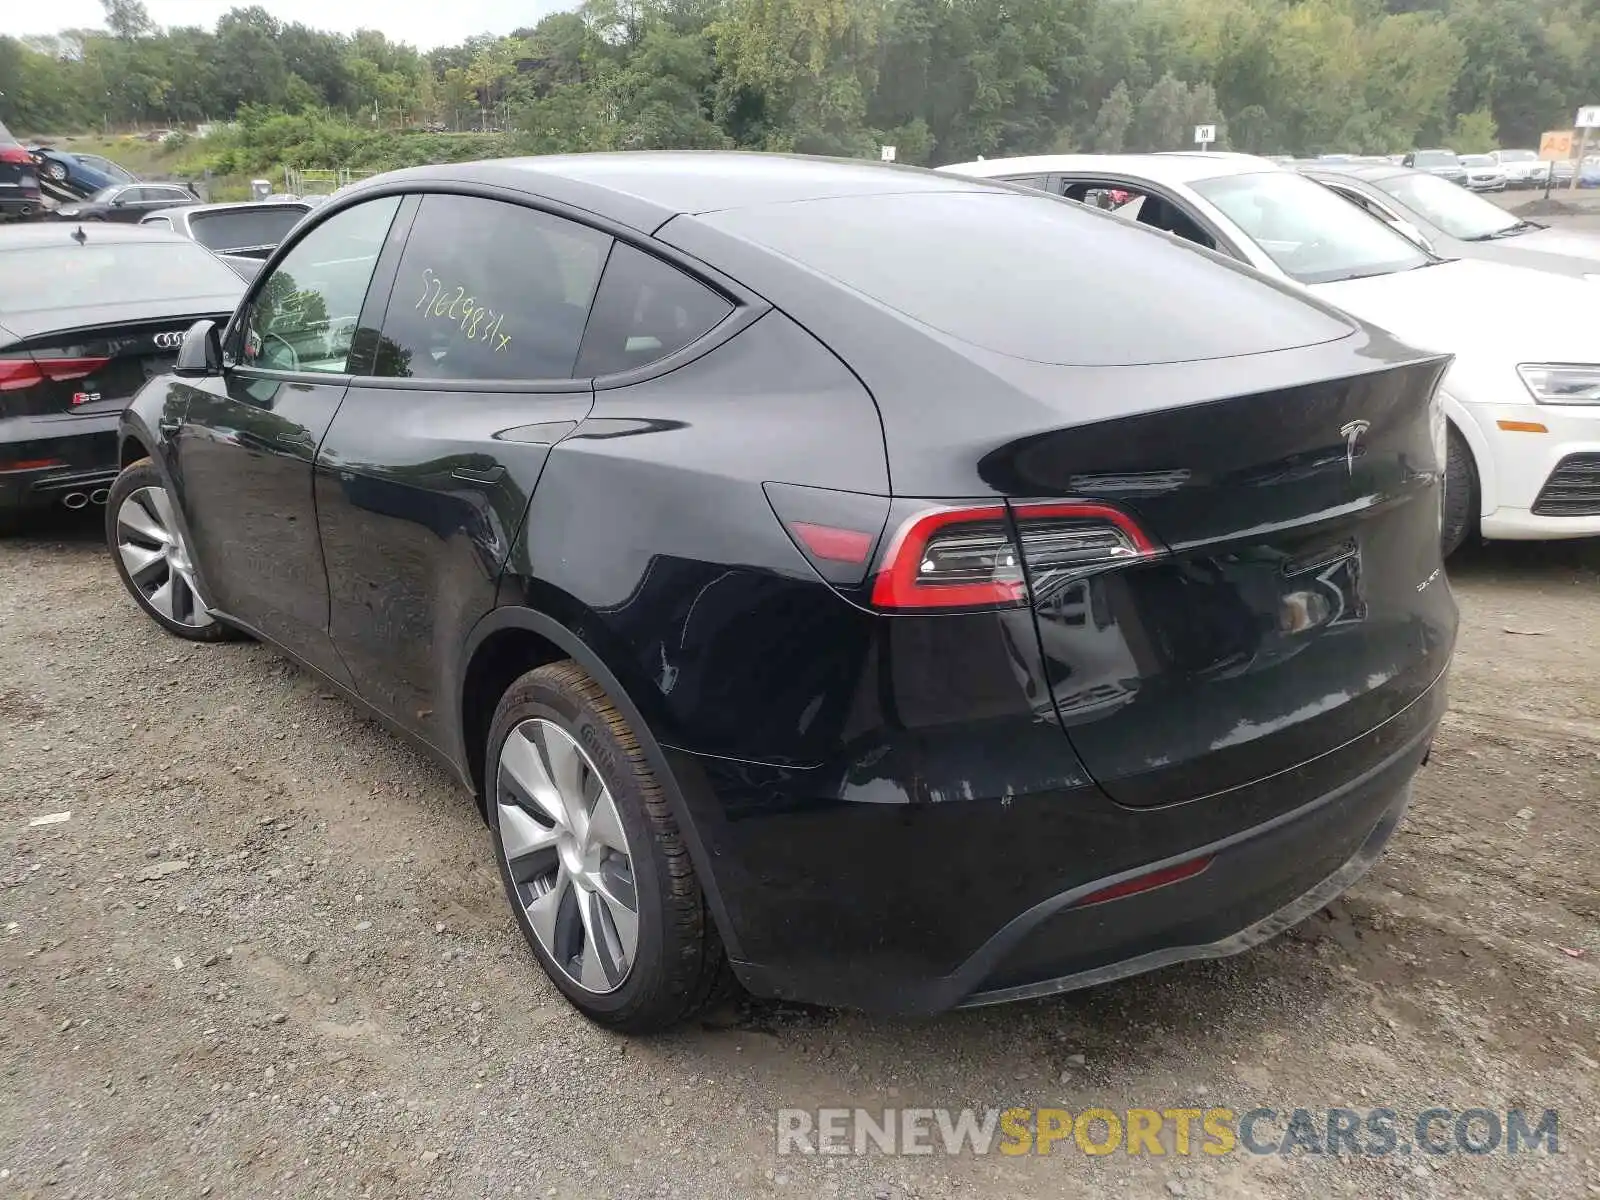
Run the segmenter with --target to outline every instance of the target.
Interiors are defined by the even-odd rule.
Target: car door
[[[150,209],[146,206],[145,197],[146,189],[140,186],[128,186],[113,194],[105,208],[105,216],[108,221],[123,223],[137,223]]]
[[[404,230],[396,217],[402,199],[391,195],[341,210],[305,232],[251,291],[228,330],[223,375],[198,381],[175,445],[176,482],[201,573],[214,606],[343,683],[350,681],[329,639],[327,581],[314,510],[312,467],[316,452],[347,390],[353,353],[361,354],[357,330],[368,290],[384,248]]]
[[[422,197],[388,297],[371,375],[355,378],[317,456],[316,502],[329,585],[331,637],[364,698],[403,727],[447,752],[452,748],[454,662],[470,628],[493,606],[497,579],[552,444],[575,428],[593,404],[591,384],[574,373],[588,312],[613,239],[597,229],[520,204],[466,195],[432,194]]]

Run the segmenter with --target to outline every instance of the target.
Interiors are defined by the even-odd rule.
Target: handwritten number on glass
[[[495,353],[507,351],[511,344],[511,336],[501,333],[505,315],[477,304],[476,297],[466,295],[462,286],[450,287],[428,267],[422,274],[423,291],[413,308],[429,317],[449,321],[457,325],[468,340],[492,344]]]

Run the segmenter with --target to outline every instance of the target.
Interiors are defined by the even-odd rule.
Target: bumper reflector
[[[1077,908],[1119,899],[1194,877],[1204,871],[1211,863],[1212,857],[1208,855],[1200,858],[1189,860],[1134,877],[1094,892],[1073,903],[1070,907]]]

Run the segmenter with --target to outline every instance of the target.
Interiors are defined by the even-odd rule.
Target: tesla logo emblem
[[[1346,453],[1347,473],[1353,476],[1354,462],[1358,452],[1358,445],[1361,437],[1370,427],[1370,422],[1363,420],[1355,420],[1342,426],[1340,432],[1344,436],[1346,445]]]
[[[164,332],[155,334],[153,341],[156,347],[164,349],[175,349],[181,346],[184,336],[183,332]]]

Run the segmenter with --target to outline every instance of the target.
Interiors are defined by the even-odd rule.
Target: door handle
[[[452,473],[455,479],[465,482],[485,484],[492,484],[499,481],[505,474],[505,468],[498,464],[482,470],[476,470],[464,467],[456,467]]]
[[[299,448],[314,448],[316,442],[307,431],[298,431],[296,432],[281,432],[275,435],[275,439],[278,443]]]

